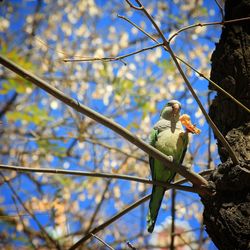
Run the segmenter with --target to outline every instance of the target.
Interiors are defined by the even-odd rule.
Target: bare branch
[[[102,230],[111,224],[115,221],[122,217],[122,216],[126,214],[132,210],[137,207],[141,204],[145,202],[149,199],[151,195],[148,195],[143,197],[139,200],[130,205],[126,208],[112,217],[108,220],[102,224],[97,227],[93,229],[87,234],[72,246],[68,249],[70,250],[74,250],[90,238],[91,238],[91,234],[95,234]]]
[[[184,245],[189,247],[191,249],[189,250],[194,250],[189,242],[186,241],[184,237],[183,238],[181,234],[179,234],[178,237],[183,241]]]
[[[91,234],[92,236],[102,243],[111,250],[114,250],[114,248],[113,248],[103,240],[99,237],[92,233]]]
[[[168,41],[169,42],[176,36],[182,32],[187,30],[190,29],[197,27],[201,27],[215,25],[222,25],[233,24],[237,22],[248,21],[250,20],[250,17],[247,17],[238,19],[224,21],[218,22],[213,22],[203,23],[199,23],[187,26],[180,29],[169,38]]]
[[[224,20],[224,14],[223,9],[219,2],[217,1],[219,0],[215,0],[216,3],[220,11],[222,20]]]
[[[129,248],[133,250],[136,250],[136,248],[128,241],[126,242]]]
[[[175,54],[175,57],[183,63],[194,71],[201,77],[205,79],[211,83],[217,90],[225,95],[233,101],[247,112],[250,113],[250,109],[248,108],[234,97],[229,93],[226,91],[213,81],[197,70],[191,65],[179,57],[178,58]]]
[[[19,210],[16,200],[17,199],[13,196],[12,195],[12,199],[16,209],[17,214],[19,218],[20,223],[21,222],[23,229],[27,228],[26,227],[26,226],[22,217],[22,215]],[[33,240],[30,235],[28,235],[29,239],[29,241],[28,241],[33,249],[39,249],[34,245]]]
[[[118,219],[132,210],[148,200],[149,200],[151,195],[146,195],[139,200],[133,203],[123,210],[118,213],[102,224],[92,230],[77,242],[71,247],[70,248],[69,250],[74,250],[90,238],[91,238],[91,234],[95,234],[102,230],[111,224]],[[177,185],[186,182],[185,178],[181,180],[177,181],[173,184]]]
[[[141,157],[131,153],[126,152],[119,148],[114,146],[111,146],[105,143],[103,143],[95,139],[88,138],[87,136],[82,136],[81,134],[81,139],[88,143],[90,143],[98,145],[109,150],[112,150],[124,155],[130,158],[133,158],[144,163],[148,163],[148,160],[146,160]],[[27,140],[31,141],[50,140],[62,140],[75,139],[74,144],[77,142],[78,138],[79,137],[73,136],[43,136],[43,137],[36,135],[34,135],[34,138],[27,138]]]
[[[208,146],[207,151],[208,149],[207,154],[208,155],[207,159],[208,163],[207,161],[207,169],[211,169],[212,157],[211,143],[212,139],[212,134],[211,127],[209,127],[208,130]],[[211,102],[211,97],[210,97],[212,92],[210,90],[207,95],[207,103],[210,108]]]
[[[194,185],[200,187],[206,193],[211,195],[213,193],[209,186],[208,182],[201,176],[197,174],[188,168],[187,167],[170,162],[167,156],[155,148],[145,142],[120,125],[110,119],[91,109],[86,106],[81,104],[76,100],[68,96],[48,83],[9,60],[3,56],[0,55],[0,63],[6,67],[37,86],[41,88],[77,111],[81,113],[86,115],[101,124],[109,128],[124,138],[132,143],[151,156],[163,162],[170,169],[175,172],[176,172],[190,180]]]
[[[206,111],[198,97],[187,77],[181,67],[172,50],[169,44],[167,44],[168,50],[174,61],[187,86],[197,103],[202,112],[210,126],[211,126],[214,132],[214,133],[224,146],[227,150],[232,160],[235,164],[239,164],[239,161],[236,156],[233,150],[230,145],[224,137]]]
[[[8,100],[0,112],[0,119],[4,116],[6,112],[10,109],[12,105],[15,101],[18,95],[18,94],[19,93],[15,92],[12,97]]]
[[[68,58],[63,59],[64,62],[81,62],[96,61],[100,61],[107,62],[121,60],[127,57],[140,53],[145,51],[150,50],[163,45],[164,44],[158,44],[148,47],[132,52],[125,55],[114,57],[102,57],[104,58],[96,57],[97,58],[86,57],[74,59],[75,58],[69,59],[71,58],[66,59]]]
[[[207,113],[200,100],[199,99],[192,86],[184,72],[179,63],[169,43],[165,37],[161,30],[154,20],[153,18],[144,7],[141,10],[143,11],[155,28],[163,40],[164,46],[170,54],[178,70],[182,76],[189,90],[193,96],[202,112],[204,115],[207,121],[212,128],[215,134],[227,150],[232,160],[235,164],[239,164],[239,161],[236,156],[234,152],[229,144],[219,130],[210,117]],[[141,2],[138,0],[135,1],[142,6]]]
[[[84,230],[88,233],[92,227],[92,226],[99,211],[105,199],[105,196],[109,189],[110,183],[111,183],[111,179],[109,179],[106,184],[106,186],[102,193],[102,194],[101,198],[96,207],[92,215],[88,224],[88,226],[86,230]]]
[[[176,203],[176,191],[174,190],[172,190],[171,197],[171,227],[170,244],[170,250],[174,250],[175,248],[175,243],[174,245],[175,239],[175,227],[176,211],[175,205]]]
[[[146,195],[139,200],[133,203],[123,210],[118,213],[102,224],[97,227],[93,229],[87,234],[72,246],[69,250],[73,250],[80,246],[80,245],[86,241],[90,238],[91,238],[91,233],[94,234],[95,234],[102,230],[129,212],[140,205],[148,200],[149,200],[151,195]],[[182,179],[173,183],[173,185],[180,185],[188,181],[187,179]],[[211,170],[207,170],[202,172],[201,171],[200,175],[206,175],[209,173],[211,173]],[[168,190],[168,189],[169,188],[165,189]]]
[[[162,44],[160,43],[152,36],[147,32],[144,30],[139,26],[133,22],[129,19],[124,16],[118,15],[117,15],[118,17],[125,20],[135,27],[147,36],[158,44]]]
[[[250,113],[250,109],[248,108],[234,97],[226,91],[213,81],[200,72],[196,69],[190,64],[181,58],[174,54],[176,58],[194,71],[201,77],[205,79],[211,83],[216,89],[228,97],[233,101],[247,112]],[[118,16],[121,18],[125,20],[131,24],[143,33],[148,37],[158,44],[161,44],[152,36],[140,27],[133,22],[127,18],[122,16]],[[168,52],[169,52],[167,48],[165,46],[164,49]],[[233,20],[229,21],[226,22],[228,22],[235,21]],[[242,19],[244,19],[243,17]]]
[[[0,164],[0,169],[11,171],[26,172],[41,173],[60,174],[64,174],[80,176],[87,176],[103,178],[116,179],[120,179],[132,181],[161,186],[170,189],[172,188],[184,191],[198,193],[203,190],[197,187],[181,186],[164,182],[152,181],[145,178],[131,176],[127,175],[111,174],[107,173],[87,172],[83,171],[67,170],[56,169],[44,168],[40,169],[36,168],[21,167],[17,166],[12,166]]]
[[[61,248],[58,242],[51,237],[41,224],[37,219],[35,215],[31,212],[29,210],[25,204],[23,202],[20,197],[15,190],[9,180],[8,181],[1,171],[0,174],[5,183],[7,184],[14,196],[22,206],[24,209],[32,218],[36,223],[45,236],[45,239],[47,239],[54,245],[56,249],[60,250]]]
[[[131,3],[130,0],[125,0],[131,8],[133,8],[137,10],[142,10],[143,6],[141,5],[139,5],[139,7],[136,6]]]

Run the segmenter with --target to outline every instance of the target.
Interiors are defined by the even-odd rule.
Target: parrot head
[[[171,100],[165,105],[161,112],[161,118],[168,120],[173,120],[178,121],[179,119],[181,107],[181,103],[176,100]]]

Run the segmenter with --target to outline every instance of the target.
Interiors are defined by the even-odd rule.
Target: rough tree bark
[[[206,198],[201,199],[204,205],[204,224],[209,235],[217,247],[224,250],[245,250],[250,249],[250,115],[227,98],[223,94],[217,93],[210,107],[210,115],[228,141],[235,152],[240,162],[240,165],[234,165],[229,158],[225,149],[218,141],[218,151],[222,162],[210,177],[216,188],[217,192],[214,197]],[[244,22],[223,27],[221,37],[212,56],[212,62],[211,79],[220,84],[220,86],[234,96],[248,107],[250,107],[250,22]],[[227,0],[225,4],[225,20],[230,20],[250,16],[250,0]],[[210,84],[209,89],[214,90]]]

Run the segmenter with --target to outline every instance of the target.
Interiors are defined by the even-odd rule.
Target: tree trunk
[[[242,250],[250,249],[250,115],[231,100],[218,92],[211,105],[209,114],[228,141],[235,152],[240,164],[235,166],[230,159],[226,150],[218,140],[218,150],[222,162],[210,177],[216,188],[216,195],[209,198],[201,198],[204,205],[204,224],[209,235],[215,244],[220,249],[229,250],[233,250],[237,249]],[[217,83],[249,108],[250,106],[250,21],[245,21],[223,26],[221,37],[212,56],[211,79]],[[250,16],[250,0],[227,0],[225,4],[225,20],[230,20]],[[214,88],[210,85],[209,88],[214,91]]]

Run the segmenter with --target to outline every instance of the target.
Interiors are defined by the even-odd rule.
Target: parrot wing
[[[187,151],[188,141],[189,143],[188,133],[186,132],[182,135],[181,139],[182,137],[183,143],[183,149],[179,162],[179,164],[182,164],[185,157],[186,151]]]
[[[149,138],[149,144],[154,147],[155,147],[155,144],[157,140],[159,131],[158,130],[153,128],[151,131]],[[154,158],[151,156],[149,156],[149,161],[151,173],[152,179],[154,179]]]
[[[152,233],[154,229],[155,224],[161,204],[165,192],[165,188],[164,188],[160,186],[153,185],[153,187],[151,197],[149,204],[149,211],[147,217],[147,224],[148,232]],[[164,165],[159,161],[153,158],[154,157],[149,157],[149,162],[151,171],[152,179],[153,180],[157,180],[169,183],[170,182],[171,182],[174,177],[176,173],[166,169]],[[183,161],[187,149],[188,141],[188,133],[183,133],[179,134],[179,131],[176,135],[177,139],[179,136],[180,140],[180,145],[182,145],[179,150],[181,150],[176,159],[179,164]],[[159,132],[161,128],[158,126],[153,128],[150,134],[149,141],[150,145],[154,146],[154,148],[159,137]],[[159,124],[163,126],[165,124]]]

